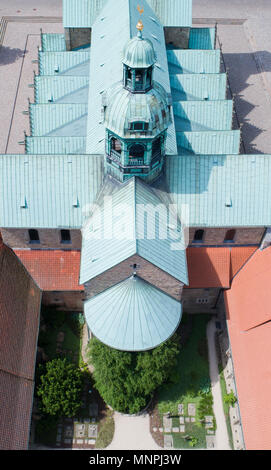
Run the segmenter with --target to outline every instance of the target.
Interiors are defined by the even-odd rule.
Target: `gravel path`
[[[217,357],[215,342],[215,330],[216,332],[215,320],[211,320],[207,326],[208,351],[209,355],[209,363],[211,383],[213,398],[213,408],[216,420],[217,425],[216,436],[216,449],[221,450],[231,450],[229,443],[228,435],[225,417],[223,407],[222,397],[219,377],[219,373]]]
[[[150,421],[148,412],[139,416],[131,416],[123,415],[119,413],[115,412],[114,414],[115,426],[115,432],[114,437],[112,443],[105,450],[156,450],[161,449],[154,441],[151,435],[150,430]]]

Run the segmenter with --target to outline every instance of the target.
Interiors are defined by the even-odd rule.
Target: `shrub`
[[[225,394],[223,398],[225,403],[231,405],[232,407],[236,403],[237,399],[232,390],[231,391],[229,394]]]
[[[83,387],[84,377],[84,372],[83,372],[73,364],[67,361],[67,359],[54,359],[54,360],[47,362],[45,366],[41,365],[39,366],[40,374],[40,383],[37,389],[37,396],[41,398],[40,408],[43,413],[53,416],[63,416],[72,417],[78,412],[82,404],[80,399]]]
[[[171,373],[172,369],[176,364],[176,359],[179,352],[179,337],[175,334],[171,339],[154,349],[149,351],[141,352],[126,352],[113,349],[105,345],[95,338],[92,338],[89,345],[89,358],[95,369],[94,376],[95,386],[105,401],[115,409],[121,412],[132,413],[136,413],[143,409],[147,404],[156,388],[168,379]]]

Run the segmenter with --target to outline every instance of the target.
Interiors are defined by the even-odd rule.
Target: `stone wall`
[[[192,246],[217,245],[230,246],[230,243],[224,243],[224,239],[227,231],[232,229],[232,227],[224,228],[205,228],[201,227],[195,228],[194,227],[189,229],[189,241]],[[246,227],[242,228],[238,228],[237,227],[233,245],[260,245],[265,232],[265,227],[257,228]],[[195,243],[193,243],[194,235],[198,229],[203,229],[204,231],[203,241]]]
[[[139,266],[136,270],[138,276],[163,291],[180,302],[181,298],[183,285],[182,283],[163,271],[137,255],[134,255],[116,266],[101,274],[87,283],[85,285],[86,296],[88,299],[98,294],[120,282],[130,277],[134,273],[133,265],[136,264]]]
[[[188,49],[189,40],[190,28],[180,27],[164,27],[164,31],[166,44],[171,46],[174,48]]]
[[[67,51],[73,50],[80,47],[90,44],[91,40],[91,28],[65,28],[65,35],[66,47]]]
[[[83,312],[83,308],[84,292],[82,291],[73,291],[69,292],[57,291],[47,291],[42,293],[42,302],[44,305],[57,307],[62,310],[74,311]]]
[[[5,243],[9,246],[14,249],[22,248],[33,249],[60,249],[77,250],[81,250],[82,241],[81,234],[81,230],[70,230],[71,243],[61,243],[61,235],[60,230],[56,229],[42,229],[38,230],[40,241],[40,243],[30,243],[28,229],[1,229],[2,236]]]
[[[216,313],[217,311],[215,307],[221,288],[204,288],[192,289],[184,287],[182,295],[183,312],[188,313]]]

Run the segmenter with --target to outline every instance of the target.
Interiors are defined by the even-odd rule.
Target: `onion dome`
[[[133,94],[123,87],[122,82],[116,85],[107,92],[107,99],[108,105],[105,114],[105,126],[120,137],[130,137],[134,133],[132,123],[139,122],[145,123],[144,128],[144,133],[142,133],[142,137],[154,137],[167,129],[170,123],[170,113],[168,104],[168,97],[166,92],[162,86],[154,81],[153,88],[146,93],[140,94]],[[141,138],[140,132],[137,137]]]
[[[126,45],[123,52],[123,63],[127,66],[131,68],[148,68],[154,65],[156,61],[156,55],[152,44],[150,40],[143,38],[141,30],[139,30],[138,35],[130,40]]]

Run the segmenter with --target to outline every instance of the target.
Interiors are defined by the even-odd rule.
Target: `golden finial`
[[[139,32],[143,32],[142,31],[144,27],[141,19],[140,18],[136,26],[136,28],[137,28]],[[137,5],[137,10],[139,11],[140,15],[141,16],[144,12],[144,7],[140,7],[140,5]]]
[[[142,22],[143,21],[139,20],[136,26],[136,28],[140,31],[142,31],[144,27]]]

